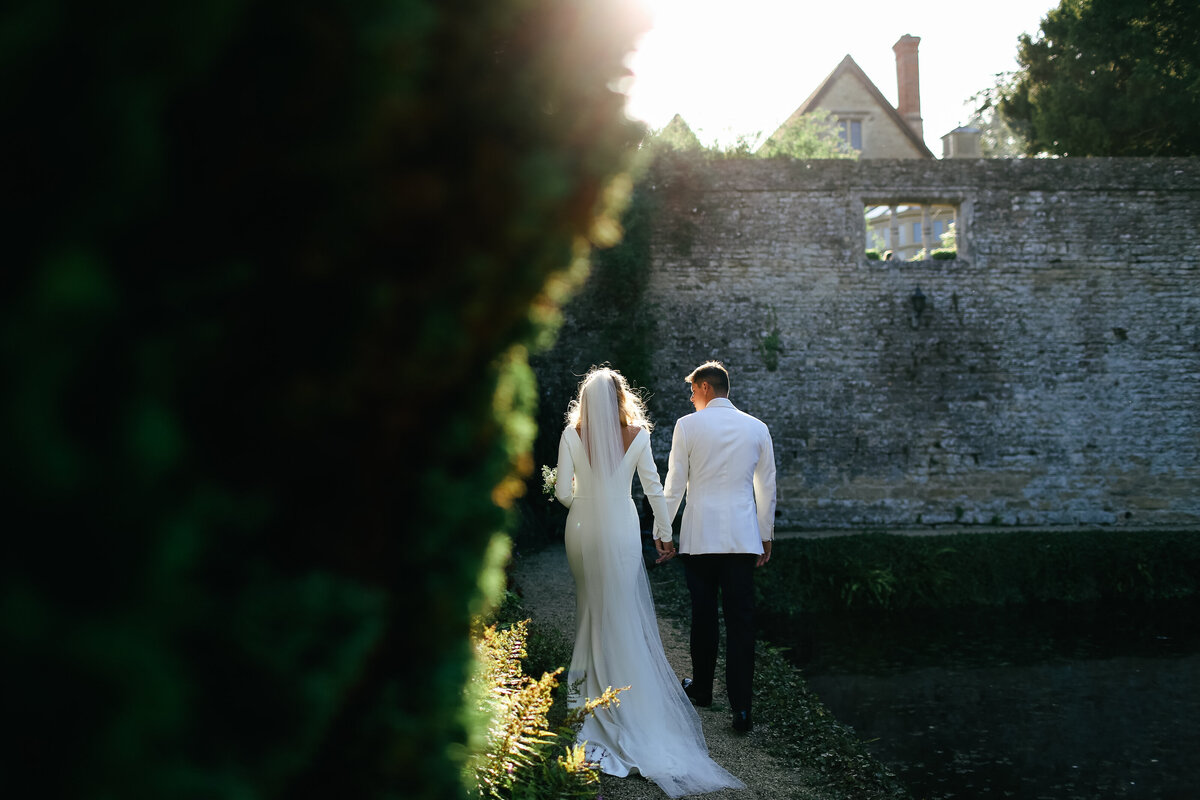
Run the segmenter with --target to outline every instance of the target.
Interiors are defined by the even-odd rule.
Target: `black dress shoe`
[[[699,692],[691,678],[685,678],[680,682],[683,688],[693,705],[700,707],[708,707],[712,705],[712,698],[711,693],[704,695]]]
[[[741,710],[733,712],[732,726],[735,731],[742,733],[749,733],[752,729],[753,725],[749,711]]]

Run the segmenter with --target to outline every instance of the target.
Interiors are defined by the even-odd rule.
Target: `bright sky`
[[[995,74],[1016,69],[1017,38],[1025,31],[1035,35],[1043,17],[1059,0],[1004,0],[1000,2],[863,0],[855,2],[796,0],[640,0],[653,16],[653,28],[643,36],[629,63],[635,75],[629,93],[628,113],[659,129],[679,112],[704,144],[734,142],[739,134],[771,133],[849,53],[893,106],[897,99],[895,57],[891,46],[905,33],[919,36],[920,97],[926,143],[936,156],[942,154],[941,136],[966,121],[970,110],[963,104],[974,93],[991,85]]]

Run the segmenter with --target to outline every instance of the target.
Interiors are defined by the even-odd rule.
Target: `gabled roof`
[[[815,110],[820,102],[838,80],[845,75],[849,75],[860,82],[872,97],[894,123],[909,139],[921,154],[930,158],[935,158],[925,143],[912,129],[848,53],[839,64],[822,82],[813,92],[784,122],[781,128],[805,113]]]

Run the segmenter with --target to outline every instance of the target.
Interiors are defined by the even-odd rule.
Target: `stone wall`
[[[733,403],[764,420],[773,432],[779,476],[779,525],[805,528],[952,523],[1180,525],[1200,522],[1200,168],[1198,160],[1063,159],[830,162],[721,161],[659,173],[651,187],[659,206],[652,235],[649,284],[638,308],[614,309],[652,330],[648,387],[658,428],[652,441],[664,472],[674,419],[690,410],[682,377],[703,359],[719,358],[731,369]],[[958,205],[961,258],[955,261],[875,262],[864,260],[863,206],[904,201]],[[928,300],[919,317],[910,299],[917,286]],[[563,336],[578,332],[581,320],[568,320]],[[580,373],[588,364],[559,364]],[[562,407],[566,396],[545,399]]]

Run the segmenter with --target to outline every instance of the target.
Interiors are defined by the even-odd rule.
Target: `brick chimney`
[[[921,38],[906,34],[892,46],[896,57],[898,88],[898,104],[897,111],[919,138],[923,138],[923,126],[920,111],[918,56],[918,46]]]

